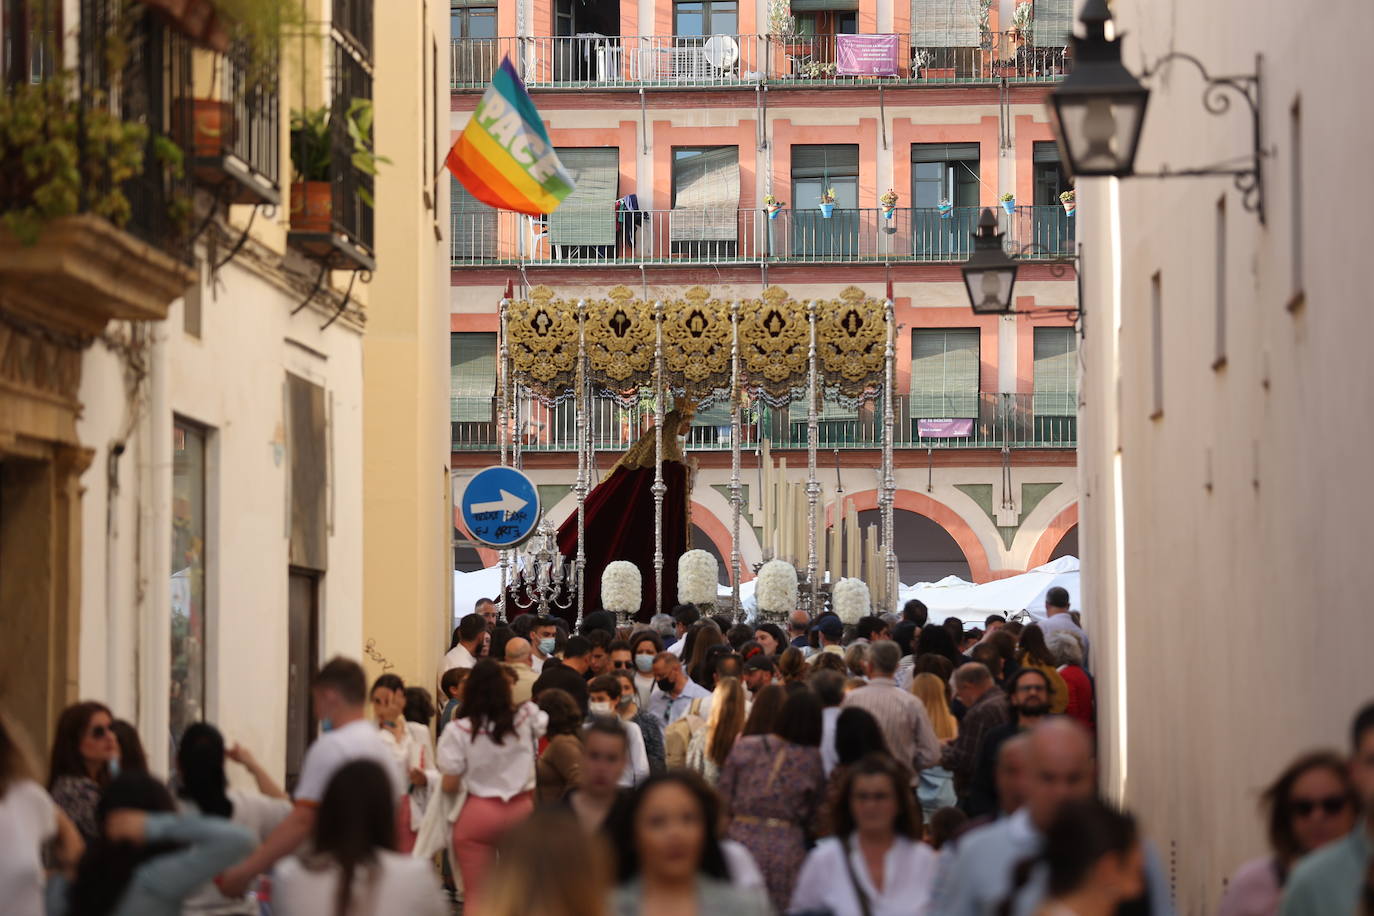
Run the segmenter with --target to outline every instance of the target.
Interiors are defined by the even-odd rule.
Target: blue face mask
[[[643,654],[635,656],[635,663],[638,670],[643,673],[648,673],[652,668],[654,656],[647,654]]]
[[[544,638],[539,641],[539,649],[542,655],[547,656],[551,656],[555,650],[556,644],[556,639],[552,637]]]
[[[322,732],[329,732],[333,727],[331,718],[326,717],[320,720],[320,727]]]

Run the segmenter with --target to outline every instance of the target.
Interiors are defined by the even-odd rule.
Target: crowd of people
[[[310,688],[321,730],[289,795],[252,756],[205,722],[181,733],[170,780],[151,775],[136,730],[98,702],[77,703],[60,713],[44,778],[16,725],[0,715],[0,912],[28,915],[218,914],[338,916],[464,912],[478,916],[571,916],[713,914],[832,916],[1100,916],[1172,912],[1169,884],[1158,854],[1133,817],[1098,796],[1089,641],[1061,590],[1050,590],[1045,616],[1025,625],[994,615],[974,629],[955,619],[934,623],[920,602],[848,625],[832,614],[793,613],[786,626],[742,624],[687,605],[628,627],[606,611],[587,615],[574,632],[559,618],[525,614],[504,623],[490,600],[462,619],[430,685],[408,685],[392,673],[368,683],[359,663],[337,657],[321,667]],[[1223,916],[1374,914],[1374,703],[1353,718],[1349,752],[1305,752],[1280,774],[1262,798],[1271,854],[1240,867],[1220,904]]]

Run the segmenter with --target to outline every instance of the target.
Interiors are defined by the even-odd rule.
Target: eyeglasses
[[[103,739],[110,730],[107,726],[101,725],[96,725],[91,728],[88,736],[96,740]]]
[[[614,661],[612,664],[613,669],[630,669],[634,667],[632,662],[620,660],[622,661]]]
[[[1033,692],[1045,693],[1045,688],[1043,684],[1027,684],[1022,684],[1017,686],[1016,693]]]
[[[1334,816],[1345,810],[1349,803],[1349,799],[1343,795],[1338,795],[1315,799],[1292,799],[1289,804],[1294,815],[1300,818],[1308,817],[1319,807],[1326,816]]]

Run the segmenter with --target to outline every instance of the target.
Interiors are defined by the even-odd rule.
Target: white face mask
[[[613,710],[613,705],[608,702],[591,702],[589,705],[590,712],[594,715],[611,715]]]

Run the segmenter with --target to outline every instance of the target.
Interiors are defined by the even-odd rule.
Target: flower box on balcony
[[[956,69],[952,67],[923,67],[920,72],[922,79],[934,80],[937,79],[954,79],[956,75]]]
[[[293,183],[291,187],[290,204],[290,219],[291,231],[296,233],[327,234],[331,232],[332,222],[332,183],[328,181],[305,181]]]

